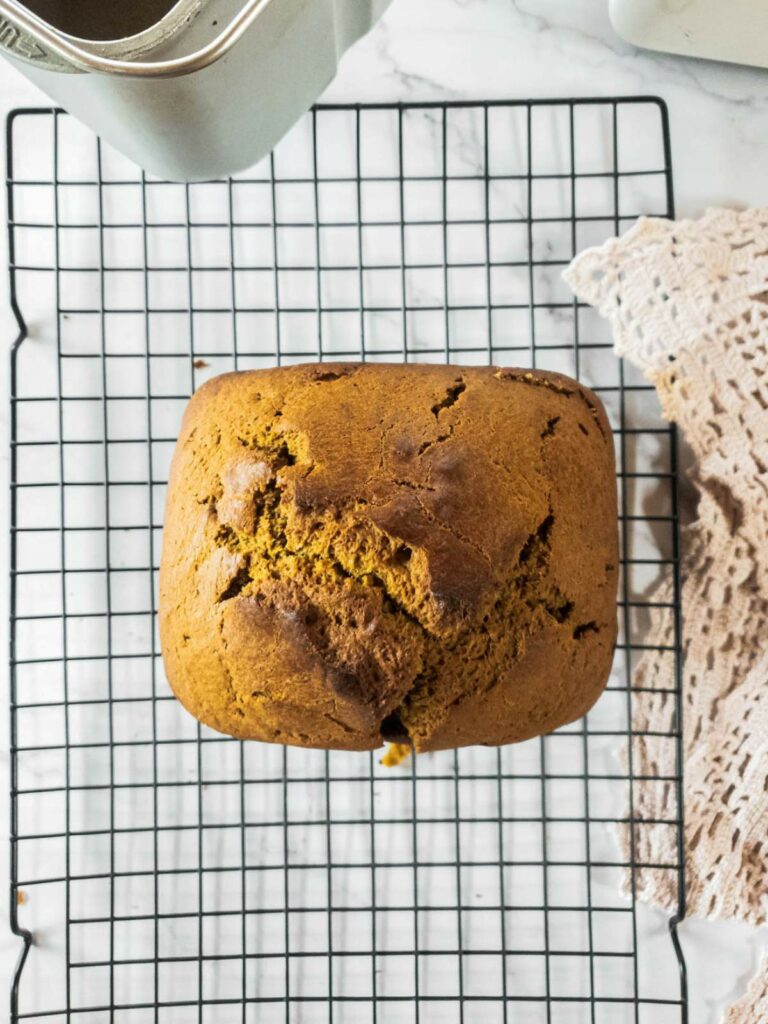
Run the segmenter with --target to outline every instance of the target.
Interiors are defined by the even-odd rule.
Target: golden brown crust
[[[595,702],[608,677],[616,634],[617,518],[613,442],[604,410],[594,394],[570,379],[541,371],[427,365],[321,364],[223,375],[198,390],[187,409],[171,472],[160,578],[160,630],[167,675],[180,701],[204,723],[234,736],[326,748],[372,749],[407,732],[417,750],[513,742],[553,729],[582,715]]]

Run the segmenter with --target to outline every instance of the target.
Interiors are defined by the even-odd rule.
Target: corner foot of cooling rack
[[[34,941],[33,934],[28,930],[20,927],[12,914],[11,927],[12,932],[24,941],[18,957],[14,971],[11,988],[11,1019],[16,1021],[18,1014],[19,988],[25,964],[31,947]]]
[[[679,926],[686,917],[682,912],[669,917],[668,925],[670,934],[677,960],[680,981],[681,1007],[682,1015],[680,1024],[688,1024],[688,1000],[687,967],[686,961],[679,934]]]

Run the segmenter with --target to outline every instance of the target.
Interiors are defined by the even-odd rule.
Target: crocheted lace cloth
[[[760,973],[753,980],[742,998],[726,1010],[723,1020],[723,1024],[764,1024],[768,1019],[768,985],[766,981],[768,977],[768,958],[763,963]]]
[[[699,498],[697,520],[683,533],[683,723],[687,913],[709,918],[736,918],[760,926],[768,918],[768,208],[741,212],[714,209],[699,220],[672,222],[644,217],[625,236],[578,256],[565,276],[580,299],[596,307],[613,325],[616,352],[641,368],[657,389],[665,418],[678,423],[696,457],[692,475]],[[661,864],[677,861],[675,829],[651,822],[675,816],[675,791],[672,783],[634,781],[635,817],[651,821],[621,830],[618,837],[625,856],[634,848],[636,862]],[[671,731],[675,724],[674,671],[673,659],[651,650],[639,663],[633,677],[633,727],[638,732]],[[667,738],[647,736],[633,740],[633,770],[638,778],[675,775],[675,745]],[[726,1024],[764,1024],[768,1019],[768,963],[747,994],[727,1012]],[[634,886],[639,897],[671,909],[678,907],[675,872],[638,867]],[[674,641],[673,611],[654,608],[647,645],[665,647]],[[655,594],[655,603],[673,603],[673,582],[664,581]]]

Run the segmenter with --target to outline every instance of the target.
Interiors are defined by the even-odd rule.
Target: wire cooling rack
[[[634,820],[630,673],[641,655],[653,581],[677,570],[674,437],[644,379],[614,358],[605,326],[570,296],[559,275],[575,252],[621,231],[641,213],[673,214],[668,127],[664,105],[653,99],[316,108],[258,168],[227,181],[181,186],[148,178],[59,110],[16,110],[7,125],[12,300],[20,328],[12,368],[12,925],[24,943],[12,993],[12,1020],[141,1022],[419,1024],[664,1024],[686,1020],[685,973],[675,925],[635,901],[637,860],[624,861],[610,830]],[[156,636],[156,578],[167,467],[185,400],[194,387],[218,372],[306,359],[357,358],[535,365],[576,375],[602,396],[616,431],[621,511],[620,637],[609,689],[587,718],[548,737],[501,749],[473,748],[424,756],[385,770],[376,754],[310,751],[229,740],[201,727],[172,699],[165,679]],[[657,824],[681,836],[681,779],[674,776],[669,816]],[[649,866],[672,877],[684,912],[681,862]],[[668,741],[680,748],[679,720]],[[658,655],[679,659],[679,645]]]

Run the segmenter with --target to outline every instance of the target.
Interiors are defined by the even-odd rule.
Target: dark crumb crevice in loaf
[[[556,592],[558,600],[554,603],[545,600],[543,606],[546,613],[557,622],[561,624],[567,622],[570,618],[574,609],[574,604],[572,600],[562,599],[560,593]]]
[[[586,634],[591,632],[595,633],[599,633],[599,625],[594,621],[590,621],[576,626],[573,632],[573,637],[576,641],[582,639]]]
[[[547,425],[540,435],[541,439],[545,439],[554,435],[556,426],[560,422],[561,418],[559,415],[551,417],[547,420]]]
[[[456,428],[456,424],[450,426],[449,430],[445,433],[438,435],[435,439],[422,442],[417,450],[417,455],[421,456],[423,455],[432,448],[449,440],[454,436]]]
[[[251,581],[251,575],[247,560],[246,564],[242,566],[232,578],[227,587],[220,595],[217,602],[219,604],[237,597]]]
[[[404,479],[396,479],[393,481],[396,486],[410,489],[416,491],[434,493],[437,489],[433,486],[427,484]]]
[[[393,743],[410,743],[410,737],[407,729],[403,723],[398,712],[396,711],[389,714],[382,720],[379,731],[384,742]]]
[[[554,525],[555,519],[551,504],[547,516],[543,519],[536,529],[527,539],[520,552],[519,559],[519,563],[526,564],[535,556],[540,556],[542,549],[547,549],[552,528]]]
[[[359,371],[359,367],[355,366],[338,366],[332,369],[318,369],[312,376],[313,382],[320,383],[331,383],[349,377],[353,376]]]
[[[461,396],[467,389],[466,383],[459,377],[454,385],[447,388],[445,396],[436,402],[431,408],[432,413],[439,419],[441,413],[456,404]]]
[[[431,411],[439,425],[443,423],[442,414],[448,409],[453,408],[468,388],[467,384],[460,376],[446,391],[445,395],[431,406]],[[448,428],[434,438],[423,441],[416,450],[416,454],[421,457],[431,449],[452,439],[461,424],[460,419],[448,425]]]

